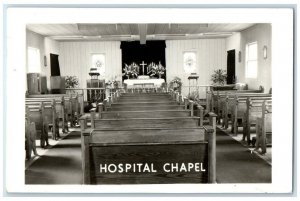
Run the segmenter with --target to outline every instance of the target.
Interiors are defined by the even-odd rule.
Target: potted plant
[[[75,76],[66,76],[65,79],[65,88],[68,89],[73,89],[78,87],[79,83],[79,81],[77,77]],[[74,90],[73,91],[74,93]]]
[[[227,77],[226,70],[220,69],[216,69],[218,70],[215,70],[213,74],[211,76],[211,80],[213,83],[213,85],[224,85],[226,83]]]

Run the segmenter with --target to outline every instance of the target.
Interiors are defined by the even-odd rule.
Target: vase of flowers
[[[125,67],[123,69],[123,76],[125,76],[128,78],[126,79],[137,77],[138,75],[138,68],[139,68],[137,64],[134,61],[133,63],[129,65],[125,64]]]
[[[157,77],[161,78],[161,76],[165,74],[165,67],[161,65],[160,61],[158,65],[153,62],[149,64],[147,68],[148,68],[148,74],[151,76],[149,77],[155,76],[159,76]]]

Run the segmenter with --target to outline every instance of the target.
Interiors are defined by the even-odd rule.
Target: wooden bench
[[[256,127],[257,119],[262,117],[262,113],[263,103],[267,100],[271,100],[271,97],[256,97],[252,98],[248,97],[246,101],[246,105],[247,105],[246,111],[244,115],[243,130],[243,140],[247,140],[248,144],[250,145],[251,141],[252,142],[250,138],[250,128],[252,127]]]
[[[135,102],[140,101],[138,102],[149,101],[153,101],[158,99],[161,100],[167,101],[171,100],[171,96],[167,95],[163,95],[165,96],[152,96],[154,97],[148,96],[150,97],[144,96],[128,97],[120,96],[118,100],[120,102]]]
[[[262,86],[260,86],[258,90],[254,89],[255,90],[232,90],[214,91],[208,91],[207,93],[211,94],[206,96],[209,100],[207,101],[210,102],[211,107],[208,108],[211,108],[213,112],[215,112],[218,116],[222,107],[221,108],[222,102],[221,104],[222,100],[224,102],[228,94],[241,94],[258,93],[263,93],[264,90]]]
[[[47,135],[44,128],[47,124],[47,126],[52,126],[52,138],[56,140],[59,135],[59,129],[58,124],[59,118],[58,120],[58,115],[55,108],[55,99],[51,104],[48,102],[41,102],[34,105],[30,104],[26,105],[27,111],[29,114],[30,121],[35,123],[37,132],[40,137],[41,141],[41,146],[43,146],[44,140],[44,136]]]
[[[58,100],[47,98],[26,98],[25,103],[26,101],[26,105],[39,105],[40,103],[49,104],[53,104],[57,113],[57,117],[61,119],[62,121],[62,132],[64,132],[64,133],[68,131],[68,123],[69,119],[68,114],[69,113],[65,103],[64,97],[61,97],[61,100],[56,101]]]
[[[43,101],[55,99],[58,103],[63,101],[64,105],[64,111],[65,109],[64,115],[65,113],[65,118],[63,118],[63,122],[66,118],[67,119],[66,122],[70,121],[72,126],[74,126],[77,118],[77,121],[82,114],[83,114],[83,96],[76,95],[74,96],[69,96],[65,94],[46,94],[44,95],[28,95],[26,100],[27,100],[31,99],[32,101],[36,100],[37,101]],[[62,111],[62,110],[58,108],[57,111]],[[62,118],[61,114],[60,113],[60,118]],[[79,99],[82,101],[81,103],[79,100]],[[69,115],[70,116],[70,120],[69,117]]]
[[[262,116],[257,118],[256,127],[256,146],[255,150],[258,151],[261,149],[261,154],[265,154],[267,151],[266,147],[272,145],[272,101],[264,101],[262,105]]]
[[[28,107],[26,107],[25,120],[25,144],[26,158],[27,160],[31,159],[32,152],[36,155],[37,155],[36,146],[36,140],[35,142],[37,135],[36,131],[36,127],[35,123],[30,121],[30,112]]]
[[[231,108],[231,112],[232,116],[231,117],[232,131],[234,135],[237,135],[237,131],[239,126],[243,127],[244,126],[243,122],[245,121],[245,115],[244,115],[247,111],[247,98],[254,98],[269,99],[271,96],[271,94],[245,94],[243,95],[236,95],[235,98],[234,102]],[[241,123],[239,124],[238,120],[241,120]]]
[[[216,127],[214,114],[210,114],[210,126],[204,127],[200,127],[195,118],[188,117],[180,118],[160,119],[119,119],[111,120],[103,119],[95,120],[95,129],[87,129],[86,124],[86,119],[81,118],[83,162],[83,176],[85,184],[136,184],[191,183],[216,183],[215,135]],[[109,171],[112,169],[107,166],[113,167],[113,164],[141,164],[152,164],[156,172],[140,171],[140,172],[129,170],[126,172],[118,172],[112,173],[104,170],[106,164]],[[185,164],[189,166],[202,164],[205,171],[198,171],[200,167],[189,171],[169,171],[171,163],[176,163]]]
[[[217,93],[212,93],[212,99],[213,103],[212,103],[214,110],[214,111],[218,116],[222,116],[222,111],[224,114],[224,110],[223,110],[226,100],[227,96],[229,95],[233,96],[231,95],[255,94],[262,94],[262,90],[232,90],[230,91],[217,91]]]
[[[151,106],[153,105],[143,106],[126,106],[128,107],[119,106],[107,107],[106,110],[109,111],[141,111],[162,110],[175,110],[184,109],[184,105],[177,105],[161,104],[162,105]]]
[[[240,100],[242,100],[242,98],[252,97],[271,97],[271,94],[261,93],[231,93],[233,94],[228,94],[225,96],[225,103],[224,101],[221,105],[221,111],[222,111],[220,115],[221,116],[220,119],[222,119],[222,126],[226,128],[226,129],[228,128],[229,116],[233,117],[234,115],[232,112],[235,110],[231,108],[234,108],[237,102],[236,103],[237,98],[241,98]]]
[[[82,94],[69,94],[71,95],[63,94],[43,94],[39,95],[27,95],[26,98],[48,98],[58,100],[56,101],[61,100],[61,99],[63,96],[66,102],[70,99],[71,101],[72,108],[73,112],[77,112],[80,115],[84,114],[84,98]]]

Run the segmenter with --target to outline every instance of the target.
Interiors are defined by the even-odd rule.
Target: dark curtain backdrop
[[[52,54],[50,52],[50,60],[51,72],[51,76],[60,76],[60,69],[58,57],[60,55]]]
[[[165,62],[165,41],[147,41],[145,45],[141,45],[139,41],[136,41],[132,42],[121,42],[122,56],[122,73],[125,66],[125,64],[129,65],[134,62],[138,64],[140,66],[142,65],[140,65],[143,61],[148,65],[152,62],[156,63],[157,65],[159,62],[165,67],[166,67]],[[139,75],[143,75],[143,71],[141,67],[139,70]],[[166,73],[161,77],[166,80]],[[123,76],[123,80],[128,78],[124,76]],[[145,73],[146,75],[146,71],[144,71]]]

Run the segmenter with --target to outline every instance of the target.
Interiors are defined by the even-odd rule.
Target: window
[[[194,51],[188,51],[183,53],[183,61],[184,69],[185,73],[194,73],[196,69],[196,52]]]
[[[92,68],[96,68],[98,72],[99,72],[101,76],[105,76],[105,54],[92,54]]]
[[[257,42],[252,42],[254,43],[248,43],[246,46],[246,78],[256,78],[257,76]]]
[[[27,61],[28,67],[28,73],[40,73],[41,69],[39,68],[41,68],[40,57],[40,53],[39,49],[31,47],[28,47],[28,57]]]

